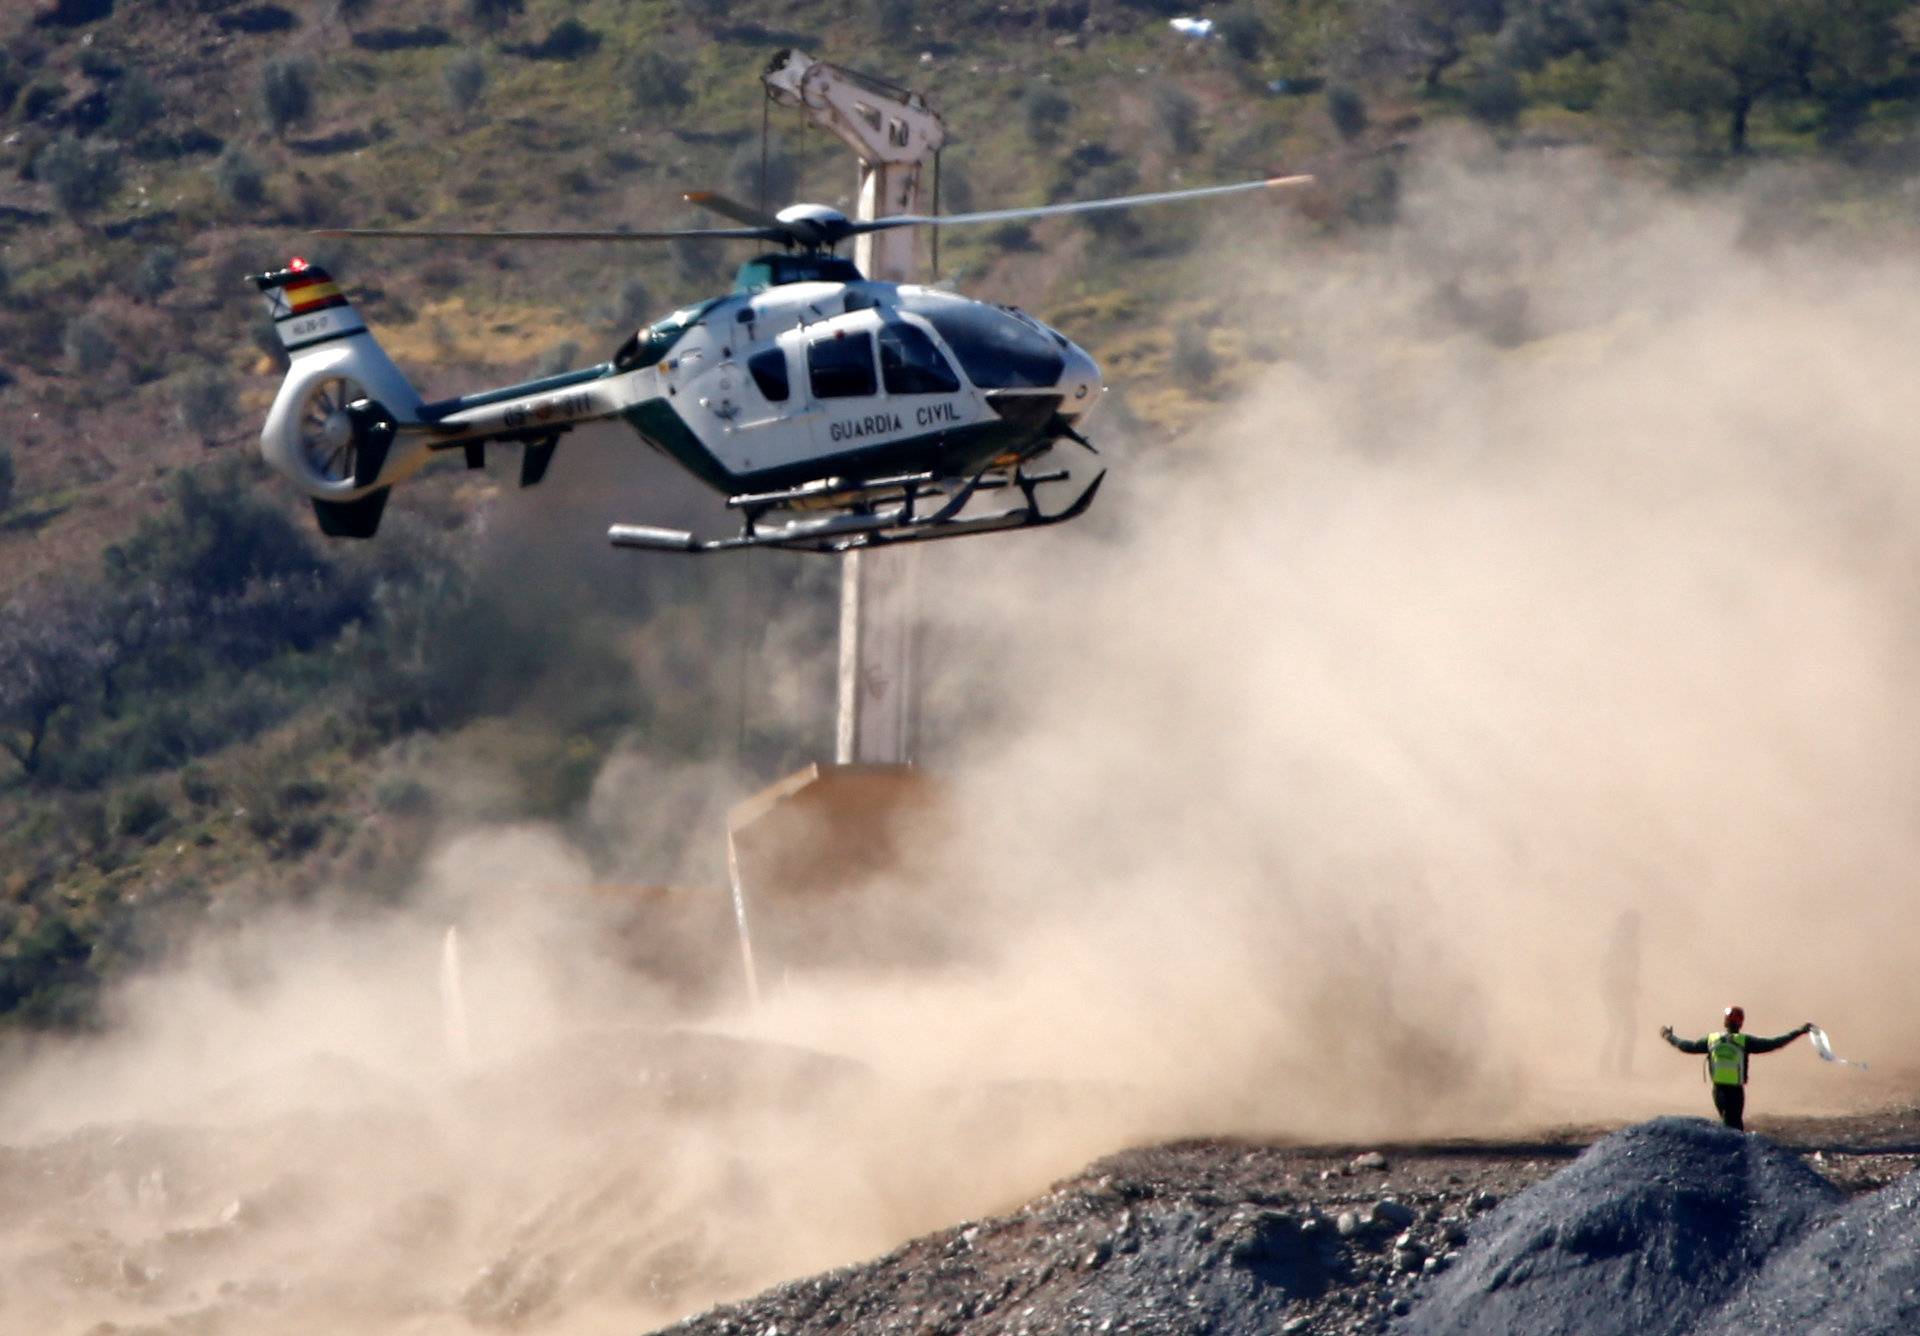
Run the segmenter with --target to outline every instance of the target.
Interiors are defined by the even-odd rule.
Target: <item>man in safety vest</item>
[[[1813,1030],[1811,1022],[1771,1039],[1743,1034],[1744,1010],[1734,1004],[1724,1010],[1725,1029],[1695,1040],[1678,1040],[1670,1026],[1663,1026],[1660,1033],[1669,1044],[1685,1053],[1706,1055],[1706,1075],[1711,1083],[1714,1104],[1726,1126],[1743,1131],[1744,1093],[1749,1056],[1778,1050]]]

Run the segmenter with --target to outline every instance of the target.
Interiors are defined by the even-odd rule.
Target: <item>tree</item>
[[[1465,56],[1472,39],[1498,32],[1505,17],[1505,0],[1368,0],[1355,12],[1350,62],[1355,73],[1363,78],[1402,68],[1417,74],[1428,92],[1437,90],[1445,73]]]
[[[1364,133],[1370,121],[1365,102],[1361,94],[1351,87],[1343,84],[1328,86],[1326,100],[1329,117],[1336,131],[1344,141],[1352,142]]]
[[[0,609],[0,662],[8,666],[0,676],[0,744],[30,777],[39,772],[48,731],[58,714],[89,695],[103,654],[104,641],[93,612],[95,602],[73,587],[42,587],[17,596]]]
[[[55,139],[40,152],[34,163],[36,176],[50,187],[57,206],[65,213],[77,219],[97,211],[118,193],[121,182],[121,161],[119,152],[111,147],[90,145],[69,134]]]
[[[647,283],[636,277],[628,277],[621,285],[617,293],[612,313],[613,321],[617,328],[630,331],[643,326],[652,312],[652,298]]]
[[[283,139],[288,130],[307,121],[313,112],[314,98],[311,68],[303,57],[271,58],[262,68],[259,87],[260,106],[272,133]]]
[[[1654,0],[1633,23],[1621,88],[1624,95],[1651,110],[1683,113],[1700,122],[1723,119],[1725,146],[1734,155],[1747,151],[1752,113],[1770,99],[1807,99],[1819,106],[1828,137],[1839,138],[1852,129],[1875,100],[1907,95],[1906,69],[1914,51],[1901,32],[1909,8],[1899,0],[1697,0]]]
[[[371,11],[372,0],[335,0],[335,13],[338,20],[344,25],[351,28]]]
[[[465,120],[478,103],[488,84],[488,73],[484,60],[476,50],[458,54],[450,60],[444,70],[445,83],[450,105],[457,116]]]
[[[0,448],[0,514],[4,514],[10,507],[14,496],[16,484],[16,475],[14,459],[10,449]]]

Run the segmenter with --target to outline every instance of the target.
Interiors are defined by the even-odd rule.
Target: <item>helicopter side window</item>
[[[882,326],[878,338],[881,373],[886,391],[890,394],[937,394],[958,392],[959,383],[948,363],[927,335],[917,327],[901,322],[890,322]]]
[[[871,334],[863,332],[855,335],[838,335],[816,340],[808,345],[808,362],[813,395],[817,398],[873,396],[877,391]]]
[[[760,392],[770,402],[785,402],[789,396],[789,383],[786,352],[779,348],[771,348],[755,354],[748,359],[748,370]]]

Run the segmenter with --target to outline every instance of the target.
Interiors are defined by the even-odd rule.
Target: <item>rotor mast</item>
[[[902,764],[911,759],[913,729],[916,549],[908,547],[892,551],[848,552],[842,557],[835,761],[840,764]],[[923,176],[946,138],[943,123],[920,94],[790,49],[776,54],[761,77],[768,96],[779,104],[798,107],[811,123],[843,140],[860,159],[857,218],[863,222],[892,214],[919,214]],[[870,280],[913,282],[918,266],[914,227],[860,234],[855,240],[855,264]]]

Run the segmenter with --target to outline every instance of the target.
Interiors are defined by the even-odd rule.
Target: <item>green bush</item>
[[[95,375],[105,371],[118,357],[118,349],[104,321],[89,313],[83,313],[68,323],[63,341],[65,355],[72,369],[82,375]]]
[[[232,428],[237,399],[233,380],[225,373],[212,367],[203,367],[187,371],[173,380],[173,393],[177,414],[182,425],[206,444],[211,444]]]
[[[121,156],[118,150],[106,145],[90,145],[70,135],[63,135],[47,145],[34,161],[35,175],[49,186],[57,206],[68,215],[77,218],[97,212],[117,194],[121,185]]]
[[[1520,81],[1513,71],[1499,65],[1481,72],[1469,81],[1464,91],[1464,104],[1469,114],[1485,124],[1495,127],[1509,127],[1517,123],[1525,106],[1525,97]]]
[[[309,63],[301,56],[269,59],[262,68],[258,92],[260,108],[271,132],[277,137],[284,137],[288,131],[310,119],[314,105],[313,75]]]
[[[169,245],[156,245],[146,250],[131,276],[130,287],[136,296],[149,303],[156,301],[175,287],[180,257],[178,250]]]
[[[1046,85],[1037,85],[1028,91],[1022,101],[1023,120],[1028,138],[1037,145],[1050,146],[1061,140],[1072,112],[1072,104],[1058,90]]]
[[[216,160],[211,169],[216,187],[226,201],[238,208],[248,210],[258,208],[266,200],[266,181],[263,169],[252,157],[236,145],[229,145]]]
[[[1336,131],[1342,139],[1352,143],[1368,128],[1369,119],[1365,101],[1358,91],[1346,85],[1330,85],[1325,93],[1328,115]]]
[[[139,140],[161,120],[164,109],[164,102],[157,88],[144,73],[136,70],[126,76],[112,94],[109,113],[104,126],[108,134],[129,143]]]
[[[639,109],[658,108],[674,114],[691,104],[692,98],[688,86],[688,68],[684,62],[657,50],[646,50],[635,55],[628,64],[627,83],[634,105]]]
[[[158,792],[142,785],[122,794],[115,805],[113,820],[115,832],[124,838],[147,839],[158,833],[171,815],[170,808]]]
[[[488,84],[488,74],[485,61],[476,50],[455,55],[444,68],[444,79],[450,106],[455,113],[463,119],[469,115],[479,102]]]

